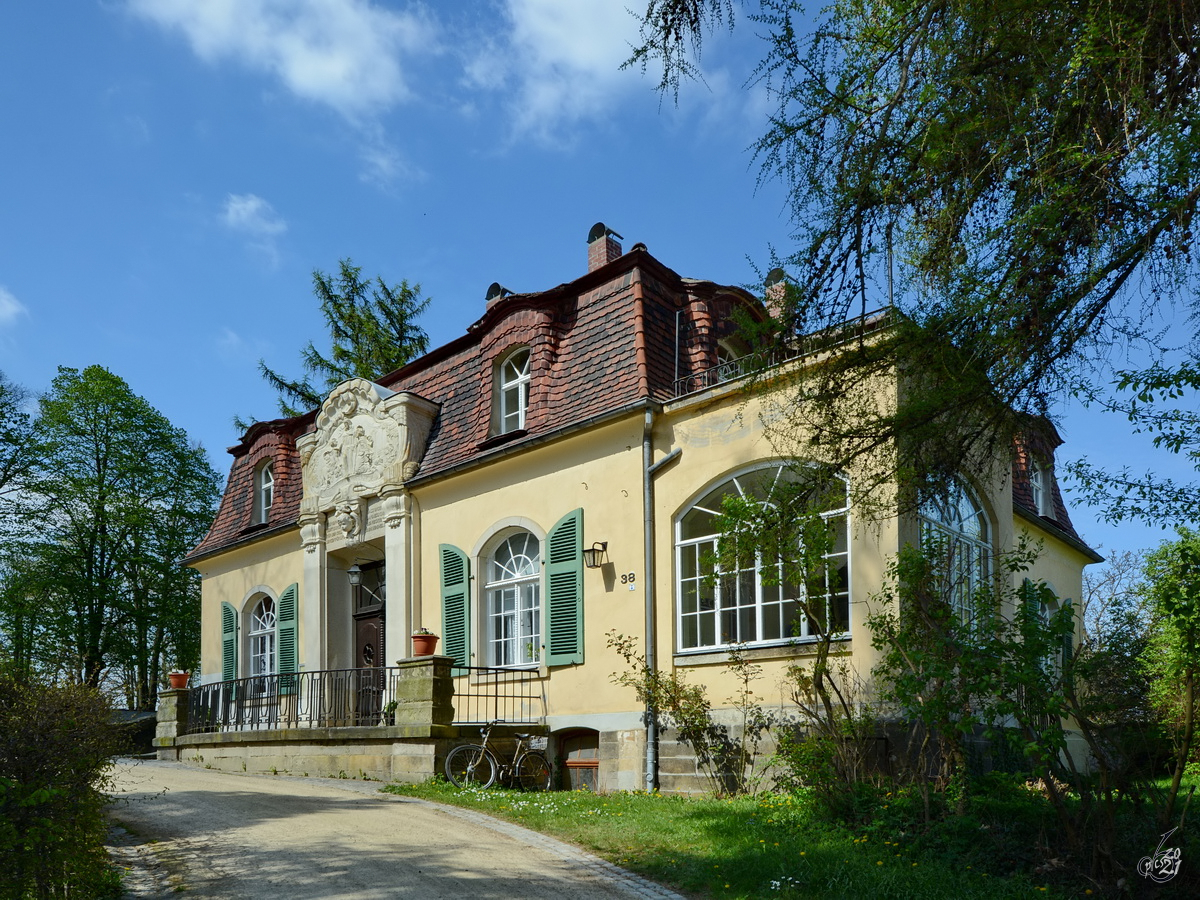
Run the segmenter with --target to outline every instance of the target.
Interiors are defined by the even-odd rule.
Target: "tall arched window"
[[[251,610],[249,637],[249,676],[261,676],[276,674],[276,611],[275,602],[269,597],[263,597]]]
[[[527,531],[520,531],[510,535],[498,545],[487,562],[485,592],[486,616],[486,657],[488,665],[497,666],[531,665],[540,661],[542,643],[540,597],[541,565],[540,543],[536,536]]]
[[[849,633],[849,559],[848,500],[845,480],[834,478],[808,494],[820,497],[819,514],[828,527],[829,542],[818,567],[804,579],[794,577],[794,561],[800,557],[799,546],[794,559],[767,558],[760,550],[722,569],[718,554],[720,535],[717,520],[727,496],[739,497],[771,507],[786,483],[799,483],[803,472],[776,462],[739,474],[715,487],[683,512],[676,521],[678,647],[682,650],[720,647],[733,643],[761,644],[816,637],[825,631],[838,635]]]
[[[270,460],[260,465],[255,474],[254,520],[256,524],[266,523],[269,519],[274,497],[274,485],[273,464]]]
[[[530,370],[530,352],[528,348],[522,348],[508,355],[501,363],[498,374],[499,401],[498,418],[498,433],[507,433],[525,428],[531,375]]]
[[[919,510],[922,550],[931,561],[943,584],[943,590],[949,603],[963,622],[971,622],[975,616],[975,604],[978,593],[989,585],[991,548],[989,523],[982,506],[966,486],[956,480],[942,493],[931,495],[922,501]]]

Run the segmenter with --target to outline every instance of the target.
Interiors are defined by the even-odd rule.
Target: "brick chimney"
[[[588,272],[593,271],[615,260],[622,255],[621,245],[618,241],[622,236],[606,226],[602,222],[598,222],[591,229],[588,236]]]
[[[765,281],[765,288],[764,305],[771,316],[777,319],[781,318],[786,312],[787,289],[786,274],[782,268],[774,268],[768,274]]]

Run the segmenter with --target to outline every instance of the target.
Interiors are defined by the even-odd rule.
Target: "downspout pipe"
[[[654,409],[649,407],[644,412],[643,455],[644,565],[645,631],[645,656],[647,668],[652,672],[657,672],[657,640],[656,627],[654,529],[654,502],[653,479],[658,470],[680,458],[681,450],[677,448],[655,464],[653,460],[653,441]],[[658,785],[658,736],[657,709],[649,703],[644,714],[646,726],[646,748],[644,782],[646,791],[654,791]]]

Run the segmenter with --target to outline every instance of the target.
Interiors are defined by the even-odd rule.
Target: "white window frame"
[[[532,355],[529,347],[520,347],[506,354],[499,364],[497,371],[498,411],[498,433],[503,434],[525,429],[531,379],[531,363]]]
[[[777,568],[774,586],[762,583],[767,566],[782,566],[780,562],[765,563],[758,555],[752,567],[735,573],[715,573],[705,563],[706,554],[715,555],[719,531],[684,536],[687,518],[697,511],[712,516],[721,514],[720,503],[711,501],[735,492],[744,497],[750,495],[752,480],[761,480],[762,474],[775,469],[772,487],[788,468],[785,463],[774,461],[747,468],[710,485],[675,517],[675,598],[676,652],[683,654],[709,652],[740,644],[748,646],[772,646],[818,640],[819,634],[810,621],[799,613],[798,601],[807,600],[809,585],[786,585]],[[851,637],[852,561],[847,478],[837,475],[845,491],[846,502],[821,514],[826,521],[842,520],[841,538],[825,556],[827,563],[823,578],[827,621],[832,603],[841,603],[845,627],[832,635],[837,640]],[[843,583],[832,591],[829,575],[832,570],[843,574]],[[721,630],[732,615],[736,634]],[[799,622],[799,634],[792,634],[788,624]],[[705,584],[711,573],[717,576],[713,584]]]
[[[482,592],[483,620],[482,636],[485,665],[504,668],[527,668],[539,665],[542,658],[545,619],[541,601],[542,595],[543,553],[542,542],[536,534],[526,529],[510,529],[500,534],[484,557],[484,583]]]
[[[943,577],[947,579],[948,600],[954,612],[964,624],[970,624],[976,619],[975,598],[979,590],[991,583],[993,550],[991,542],[992,530],[987,512],[970,487],[959,480],[951,481],[944,494],[928,496],[919,505],[920,534],[923,549],[929,542],[929,536],[936,535],[947,555]]]
[[[1051,517],[1051,483],[1049,469],[1036,459],[1031,459],[1029,467],[1029,483],[1034,509],[1040,516]]]
[[[247,677],[260,678],[277,674],[278,660],[278,640],[277,635],[278,613],[276,601],[271,596],[261,595],[252,604],[249,611],[247,633]]]
[[[262,524],[268,522],[274,499],[274,484],[273,461],[267,460],[259,465],[255,473],[254,483],[255,497],[255,524]]]

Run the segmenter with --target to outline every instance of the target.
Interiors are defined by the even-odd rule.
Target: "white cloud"
[[[127,0],[128,10],[166,29],[182,32],[196,54],[209,63],[232,59],[250,68],[273,75],[296,96],[329,106],[353,121],[383,110],[405,100],[410,93],[403,68],[410,56],[437,50],[437,28],[419,5],[400,12],[362,0],[136,0]]]
[[[276,246],[276,238],[286,232],[287,224],[276,212],[269,202],[254,194],[228,194],[222,215],[222,222],[231,230],[242,234],[249,238],[250,245],[266,255],[273,265],[278,262],[278,254]]]
[[[637,24],[624,3],[607,0],[506,0],[505,14],[510,27],[506,47],[485,41],[481,52],[467,63],[467,78],[474,87],[494,90],[513,89],[511,104],[514,130],[550,140],[563,128],[589,118],[602,117],[616,107],[626,92],[647,89],[640,72],[620,69],[637,35]]]
[[[21,314],[27,314],[27,310],[11,292],[0,285],[0,327],[4,327],[13,323]]]
[[[223,215],[224,223],[233,230],[245,233],[253,237],[268,238],[281,234],[287,230],[287,223],[279,217],[269,202],[253,194],[230,194],[227,198]]]

